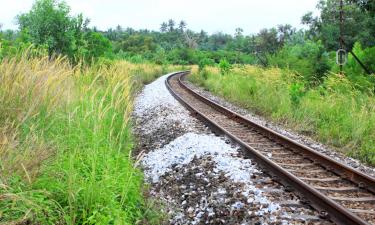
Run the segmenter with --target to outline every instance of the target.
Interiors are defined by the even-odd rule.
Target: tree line
[[[101,32],[95,27],[89,28],[90,21],[81,14],[77,16],[71,16],[69,7],[64,1],[54,0],[36,0],[32,8],[29,12],[16,16],[19,27],[18,31],[9,30],[1,31],[0,38],[1,42],[0,53],[0,58],[30,44],[46,50],[51,57],[57,54],[63,54],[70,58],[72,62],[76,63],[81,60],[90,61],[101,58],[112,59],[126,59],[135,62],[149,61],[159,64],[180,64],[214,65],[224,60],[231,64],[257,64],[263,66],[273,66],[291,68],[311,83],[318,82],[323,78],[327,72],[337,70],[334,61],[334,52],[339,48],[339,21],[338,0],[320,0],[317,6],[320,12],[320,16],[314,16],[310,11],[301,18],[301,23],[307,25],[307,29],[297,29],[288,24],[282,24],[272,28],[265,28],[254,34],[244,34],[243,29],[236,27],[234,35],[219,32],[210,34],[203,30],[197,32],[188,28],[188,23],[182,20],[177,22],[172,19],[161,23],[159,31],[144,29],[137,30],[119,26]],[[344,0],[344,13],[345,17],[344,36],[346,48],[357,52],[361,59],[371,71],[375,71],[375,2],[371,0]],[[356,76],[365,73],[360,67],[352,63],[346,71],[349,75]]]

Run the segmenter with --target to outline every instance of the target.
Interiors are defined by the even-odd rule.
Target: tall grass
[[[143,220],[153,223],[159,219],[143,197],[142,176],[139,170],[135,168],[131,155],[133,144],[129,120],[132,107],[134,92],[144,84],[163,72],[163,67],[150,65],[134,65],[123,61],[119,61],[88,67],[83,66],[71,67],[65,57],[51,60],[47,57],[31,57],[26,52],[23,56],[12,59],[4,59],[0,65],[0,218],[0,224],[134,224]]]
[[[364,90],[363,87],[359,88],[342,75],[330,74],[320,86],[312,88],[305,87],[303,79],[286,70],[282,70],[274,68],[266,69],[250,66],[237,66],[230,74],[222,76],[218,68],[210,67],[200,72],[195,71],[190,80],[212,92],[268,118],[281,123],[300,132],[311,136],[318,140],[328,144],[347,154],[375,166],[375,99],[372,90]],[[370,87],[374,85],[366,84]]]

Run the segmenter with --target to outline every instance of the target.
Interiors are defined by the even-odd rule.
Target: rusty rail
[[[329,171],[332,171],[345,179],[358,184],[359,188],[363,188],[375,195],[375,179],[363,173],[345,165],[318,152],[306,146],[300,144],[292,140],[261,125],[257,124],[234,112],[214,102],[195,92],[184,84],[181,80],[190,72],[188,71],[174,73],[166,79],[166,86],[174,97],[198,117],[215,131],[226,135],[244,149],[246,149],[247,154],[258,162],[272,177],[276,178],[285,186],[293,189],[307,202],[314,208],[319,211],[322,217],[326,217],[338,224],[354,224],[369,225],[369,223],[361,218],[357,215],[322,193],[279,165],[268,158],[254,148],[226,129],[202,113],[199,109],[195,108],[181,97],[173,88],[170,81],[174,76],[178,76],[178,81],[179,87],[187,91],[198,100],[213,108],[219,112],[225,115],[230,119],[255,129],[266,137],[294,151],[302,154]]]

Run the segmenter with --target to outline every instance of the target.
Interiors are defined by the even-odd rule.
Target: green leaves
[[[301,43],[293,43],[285,45],[278,53],[270,57],[269,60],[271,65],[276,66],[283,68],[287,68],[298,74],[306,81],[311,85],[315,85],[321,83],[326,72],[330,69],[328,57],[324,50],[322,43],[318,41],[318,42],[308,40]]]
[[[302,97],[303,97],[305,93],[305,89],[303,84],[301,83],[291,83],[289,87],[289,93],[291,102],[293,106],[298,106]]]
[[[64,2],[60,2],[56,0],[37,0],[31,10],[27,13],[19,15],[17,19],[21,30],[27,30],[31,40],[36,46],[47,45],[49,54],[50,56],[55,53],[60,54],[73,55],[73,44],[75,36],[74,27],[74,20],[69,15],[70,9]]]
[[[209,58],[204,58],[200,60],[198,64],[199,68],[199,71],[201,71],[207,66],[211,66],[215,64],[214,60],[213,60]]]
[[[220,71],[222,75],[228,74],[232,68],[232,65],[225,59],[221,59],[219,65]]]
[[[356,41],[359,41],[365,47],[373,46],[375,42],[375,19],[372,8],[375,4],[364,1],[360,1],[344,0],[344,27],[343,34],[346,44],[346,48],[351,49]],[[320,17],[313,17],[312,13],[308,13],[302,17],[302,23],[310,26],[310,30],[308,32],[313,38],[322,40],[325,47],[328,51],[335,51],[339,46],[339,8],[337,0],[325,0],[319,2],[317,7],[320,11]]]
[[[89,60],[107,55],[112,49],[110,41],[99,33],[90,31],[87,27],[89,22],[89,19],[84,19],[81,14],[75,17],[70,15],[70,8],[64,1],[54,0],[36,0],[31,10],[27,13],[21,14],[17,18],[21,31],[26,34],[31,42],[38,47],[45,46],[48,50],[49,57],[60,54],[68,56],[71,62],[75,63],[82,59]]]
[[[93,32],[89,31],[91,32],[86,32],[83,36],[83,42],[82,44],[79,48],[79,52],[78,54],[79,58],[83,58],[87,61],[91,61],[92,60],[106,55],[109,56],[112,54],[112,46],[110,41],[101,34],[97,32]]]

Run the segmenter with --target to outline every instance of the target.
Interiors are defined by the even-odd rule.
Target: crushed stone
[[[340,152],[328,146],[318,142],[307,136],[296,132],[286,128],[281,124],[271,122],[265,118],[250,111],[242,108],[233,104],[218,96],[213,95],[208,91],[202,88],[195,85],[188,81],[183,81],[187,86],[205,97],[235,112],[258,124],[262,125],[287,137],[297,142],[307,146],[328,156],[342,163],[350,166],[365,173],[370,176],[375,177],[375,168],[362,163],[358,160],[347,156]]]
[[[145,86],[141,93],[135,99],[133,115],[134,131],[138,138],[138,142],[141,143],[135,154],[139,154],[143,150],[159,148],[185,133],[191,131],[199,130],[203,132],[208,132],[207,128],[203,128],[199,125],[199,121],[189,115],[189,111],[184,108],[169,92],[165,85],[165,81],[169,74],[162,76],[153,82]]]
[[[307,224],[312,224],[311,221],[319,220],[317,212],[309,208],[283,206],[278,202],[293,201],[299,202],[299,198],[292,193],[285,191],[281,185],[271,180],[268,175],[259,170],[256,163],[249,159],[243,157],[239,148],[233,145],[224,137],[219,137],[213,134],[199,121],[190,115],[187,110],[174,99],[165,86],[165,79],[169,75],[165,75],[145,87],[136,100],[133,116],[135,134],[138,139],[137,154],[145,174],[145,181],[150,184],[149,195],[163,203],[161,209],[168,218],[163,224]],[[264,191],[268,188],[279,190],[278,194]]]

